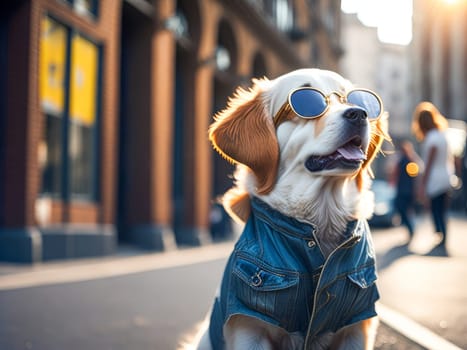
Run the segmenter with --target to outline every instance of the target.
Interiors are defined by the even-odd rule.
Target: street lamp
[[[229,50],[222,45],[218,45],[211,56],[200,61],[199,64],[201,66],[207,65],[214,66],[218,71],[222,72],[226,72],[231,66],[231,56]]]
[[[229,51],[224,47],[220,45],[215,49],[214,59],[216,67],[219,71],[226,71],[230,68],[231,64],[231,60]]]
[[[184,49],[189,50],[193,49],[193,44],[190,37],[188,22],[185,15],[181,11],[177,10],[173,15],[167,18],[162,22],[163,28],[171,32],[174,36],[178,44],[182,46]]]
[[[183,38],[188,39],[188,23],[184,14],[177,10],[176,13],[169,17],[164,20],[164,28],[168,30],[173,33],[176,39],[178,40]]]

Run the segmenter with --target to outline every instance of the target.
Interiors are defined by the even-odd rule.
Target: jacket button
[[[259,273],[256,273],[255,275],[251,277],[251,280],[252,286],[257,287],[261,285],[262,283],[263,282],[261,277]]]
[[[311,248],[315,246],[316,244],[314,240],[309,240],[307,243],[308,247]]]

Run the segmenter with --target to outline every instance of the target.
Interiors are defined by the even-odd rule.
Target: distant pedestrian
[[[422,156],[424,163],[425,169],[420,181],[418,193],[422,199],[429,199],[435,231],[443,236],[440,245],[445,245],[447,237],[447,213],[449,202],[449,194],[451,187],[451,177],[454,173],[454,160],[450,151],[445,131],[447,129],[448,123],[446,119],[432,103],[428,102],[421,102],[415,109],[413,116],[413,120],[412,129],[418,140],[422,142]]]
[[[413,217],[415,213],[416,195],[416,182],[421,166],[422,162],[410,141],[405,140],[400,143],[398,160],[391,174],[391,182],[396,188],[395,207],[401,219],[401,223],[407,228],[409,235],[409,240],[412,240],[414,233],[414,222]]]

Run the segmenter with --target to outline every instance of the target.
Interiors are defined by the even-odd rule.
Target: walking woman
[[[441,234],[442,238],[440,244],[445,246],[447,235],[447,216],[449,192],[451,188],[451,177],[454,173],[454,160],[449,148],[445,131],[448,125],[447,120],[431,102],[421,102],[415,109],[413,116],[413,120],[412,129],[418,140],[422,142],[422,157],[425,165],[425,169],[422,176],[418,193],[421,199],[429,199],[432,217],[436,232]]]
[[[396,188],[395,207],[400,216],[402,224],[407,228],[409,236],[409,242],[414,237],[414,222],[413,217],[415,213],[416,195],[416,182],[418,178],[419,171],[422,167],[422,161],[414,149],[412,143],[408,140],[403,140],[399,145],[398,160],[393,169],[391,176],[391,182]]]

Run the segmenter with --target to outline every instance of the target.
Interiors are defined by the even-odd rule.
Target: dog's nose
[[[356,108],[354,107],[349,109],[344,112],[343,117],[350,121],[352,123],[356,125],[361,125],[365,123],[367,118],[367,112],[360,108]]]

